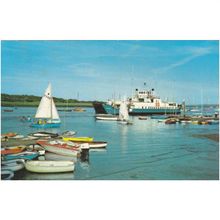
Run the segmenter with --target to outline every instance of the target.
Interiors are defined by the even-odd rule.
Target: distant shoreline
[[[39,106],[39,102],[8,102],[2,101],[1,103],[1,107],[37,107]],[[93,107],[92,102],[79,102],[75,103],[55,103],[56,107],[66,107],[64,108],[73,107]]]

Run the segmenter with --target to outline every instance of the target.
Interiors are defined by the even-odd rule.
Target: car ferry
[[[150,115],[161,114],[159,115],[168,114],[180,114],[181,112],[182,105],[180,105],[174,102],[162,101],[159,97],[154,95],[154,89],[148,90],[142,90],[140,91],[136,88],[134,96],[128,99],[127,101],[128,111],[130,115]],[[105,103],[98,102],[94,102],[93,104],[96,114],[107,114],[118,115],[119,113],[119,109],[121,102],[120,100],[109,100]]]

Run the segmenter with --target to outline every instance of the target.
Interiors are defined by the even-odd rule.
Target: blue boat
[[[50,82],[46,90],[45,91],[44,95],[42,98],[37,110],[35,117],[32,121],[31,125],[29,126],[36,128],[56,128],[61,126],[61,121],[58,114],[55,104],[53,100],[52,93],[51,85]]]
[[[4,158],[4,160],[20,159],[31,160],[39,156],[39,153],[35,152],[34,152],[24,151],[26,152],[22,152],[17,154],[10,154],[6,155],[2,158]]]
[[[136,89],[135,94],[132,98],[127,99],[127,104],[129,112],[129,115],[161,115],[176,114],[180,114],[181,112],[182,105],[178,105],[178,104],[174,102],[162,101],[159,97],[154,95],[154,89],[148,90],[138,91],[140,90]],[[97,114],[107,114],[118,115],[119,113],[119,109],[121,102],[120,100],[109,100],[109,101],[105,103],[97,102],[92,103],[96,113]]]

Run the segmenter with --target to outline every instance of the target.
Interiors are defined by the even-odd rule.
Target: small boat
[[[13,112],[13,109],[5,109],[2,111],[7,112]]]
[[[9,137],[7,138],[13,137],[17,135],[17,133],[9,132],[10,133],[2,134],[1,133],[1,137]]]
[[[72,112],[72,109],[58,109],[58,111],[65,112]]]
[[[190,120],[180,120],[179,122],[183,124],[187,124],[193,122]]]
[[[67,137],[75,135],[77,132],[75,131],[66,131],[64,132],[60,135]]]
[[[80,107],[77,107],[73,109],[73,111],[78,112],[85,112],[86,110]]]
[[[168,119],[160,119],[159,118],[158,123],[163,123]]]
[[[208,123],[211,124],[219,124],[219,120],[208,120]]]
[[[61,123],[55,104],[53,100],[52,93],[51,85],[50,82],[41,100],[36,113],[35,118],[32,123],[31,126],[31,127],[38,128],[53,128],[60,127]]]
[[[25,164],[26,171],[27,170],[31,172],[42,173],[58,173],[69,172],[73,172],[75,167],[73,161],[27,161]]]
[[[62,137],[63,141],[75,141],[88,142],[92,142],[93,140],[93,138],[91,137],[63,137],[63,139]]]
[[[198,124],[200,122],[198,120],[194,120],[190,123],[194,124]]]
[[[3,169],[9,169],[14,172],[18,171],[24,168],[24,160],[20,159],[16,159],[18,160],[6,161],[2,161],[1,167],[3,171]]]
[[[40,131],[39,132],[31,133],[27,136],[31,137],[35,137],[44,138],[42,137],[49,138],[55,138],[59,136],[59,134],[55,133]]]
[[[2,149],[1,151],[1,155],[14,154],[16,154],[21,152],[27,147],[25,146],[18,146],[14,147],[7,147]]]
[[[118,121],[118,117],[117,116],[111,117],[113,116],[109,117],[97,116],[96,115],[96,120],[100,120],[111,121]]]
[[[1,171],[1,179],[4,180],[11,180],[14,176],[14,172],[12,170],[8,169],[4,169],[2,170]]]
[[[14,139],[20,139],[24,138],[24,135],[17,135],[10,138]]]
[[[176,124],[176,120],[174,119],[167,119],[165,122],[165,124]]]
[[[19,162],[23,163],[26,161],[23,159],[13,159],[11,160],[2,160],[1,163],[3,165],[12,163]]]
[[[30,140],[35,140],[39,138],[40,137],[28,136],[26,137],[21,139],[25,141]]]
[[[139,116],[138,119],[141,120],[147,120],[147,117],[143,116]]]
[[[105,148],[107,146],[107,142],[101,141],[97,141],[87,142],[79,141],[75,141],[72,143],[79,144],[88,143],[89,147],[89,149],[96,148]]]
[[[3,158],[5,160],[20,159],[31,160],[39,156],[39,153],[35,152],[31,152],[25,151],[20,153],[14,154],[5,155]]]
[[[201,125],[208,125],[210,123],[207,121],[198,121],[198,124]]]
[[[38,152],[39,154],[39,156],[45,155],[45,150],[41,145],[35,144],[33,144],[26,147],[27,152],[28,151],[33,152]]]
[[[77,157],[80,153],[80,145],[75,145],[73,142],[71,147],[71,145],[66,143],[67,142],[57,141],[49,141],[41,140],[36,143],[40,145],[45,149],[45,150],[49,152],[66,156],[73,156]]]

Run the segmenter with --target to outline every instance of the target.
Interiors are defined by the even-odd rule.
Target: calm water
[[[19,171],[18,179],[96,179],[100,180],[104,179],[111,180],[139,180],[198,179],[219,179],[219,151],[218,142],[203,138],[196,138],[191,136],[194,134],[218,133],[218,125],[197,125],[189,124],[185,125],[181,124],[167,125],[163,123],[158,123],[157,120],[150,119],[146,120],[140,120],[136,117],[131,118],[134,124],[130,126],[120,124],[116,122],[95,121],[94,116],[94,110],[88,107],[85,112],[81,113],[73,112],[59,112],[62,122],[62,126],[58,129],[47,129],[47,131],[56,132],[62,132],[68,130],[75,130],[79,136],[91,136],[98,141],[107,141],[108,145],[106,150],[96,151],[91,151],[89,155],[89,161],[85,162],[77,161],[74,173],[60,174],[35,174],[25,171]],[[21,134],[27,134],[35,131],[38,129],[30,128],[28,123],[19,121],[19,117],[31,115],[35,114],[36,108],[18,108],[11,112],[2,112],[2,133],[9,132],[17,132]]]

